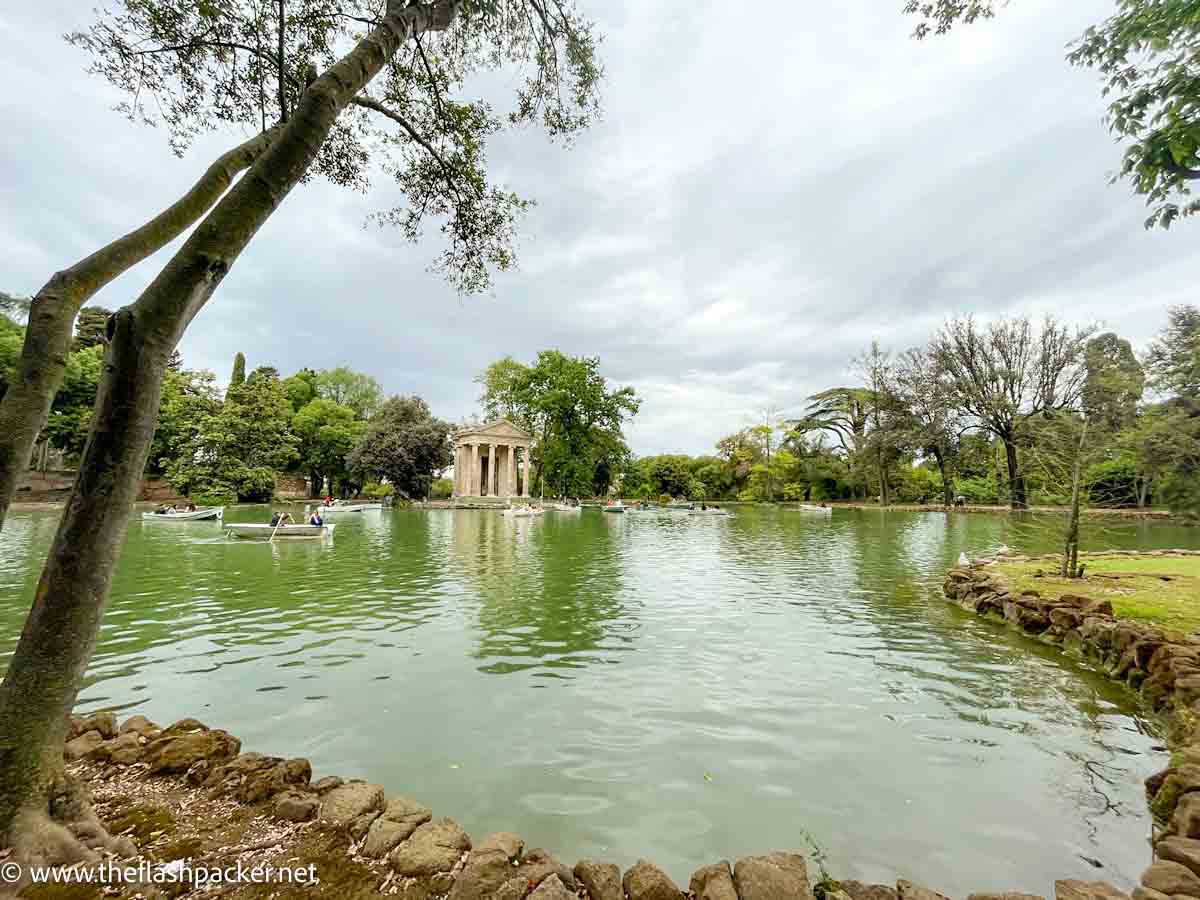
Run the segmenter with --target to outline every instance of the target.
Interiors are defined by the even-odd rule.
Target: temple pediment
[[[470,425],[460,428],[456,434],[457,442],[481,442],[532,444],[533,436],[526,431],[518,427],[506,419],[500,419],[484,425]]]

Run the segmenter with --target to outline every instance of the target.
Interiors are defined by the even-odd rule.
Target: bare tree
[[[870,451],[875,461],[879,486],[879,499],[882,506],[890,506],[890,487],[888,475],[888,466],[895,447],[895,433],[894,429],[896,408],[895,397],[891,390],[893,371],[890,353],[881,349],[877,341],[872,341],[870,347],[853,361],[853,367],[866,386],[869,399],[869,416],[870,429],[867,435]]]
[[[951,319],[934,336],[930,348],[946,377],[953,406],[974,420],[974,425],[998,438],[1003,443],[1012,508],[1027,508],[1027,492],[1018,454],[1023,425],[1031,416],[1074,407],[1078,403],[1086,372],[1083,364],[1086,344],[1096,329],[1092,327],[1071,329],[1048,315],[1038,328],[1028,317],[1002,318],[981,327],[970,315]]]
[[[954,405],[945,373],[940,367],[935,352],[925,348],[914,348],[901,355],[895,373],[895,391],[904,410],[906,420],[904,430],[906,439],[913,450],[935,460],[942,480],[944,505],[952,506],[954,481],[953,464],[962,427],[962,417]]]

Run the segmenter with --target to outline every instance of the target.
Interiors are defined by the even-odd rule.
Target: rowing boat
[[[697,509],[693,509],[689,510],[689,515],[704,516],[730,517],[734,514],[719,508]]]
[[[517,518],[534,517],[544,514],[544,509],[539,507],[521,507],[517,508],[508,508],[503,511],[503,515],[507,517]]]
[[[234,538],[253,539],[263,538],[270,539],[318,538],[332,537],[336,526],[332,524],[326,524],[318,526],[303,524],[290,524],[275,526],[268,524],[232,524],[227,526],[229,536]]]
[[[833,511],[831,507],[811,505],[801,503],[796,508],[798,511],[812,514],[827,515],[831,516]]]
[[[363,503],[336,503],[330,506],[320,506],[316,508],[320,510],[322,515],[346,513],[354,513],[375,510],[381,510],[384,504],[377,502],[373,503],[369,502]]]
[[[581,506],[573,506],[569,504],[559,503],[555,503],[550,505],[549,509],[556,512],[579,513],[583,510]]]
[[[224,507],[207,507],[191,511],[161,512],[149,512],[141,514],[144,521],[185,521],[222,520]]]
[[[602,508],[604,513],[625,513],[626,509],[622,501],[617,501],[614,503],[610,503]]]

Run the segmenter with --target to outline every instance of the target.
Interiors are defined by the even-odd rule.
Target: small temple
[[[466,425],[455,431],[454,470],[454,498],[461,499],[486,497],[500,499],[528,497],[531,473],[530,450],[533,443],[532,435],[503,418],[484,425]]]

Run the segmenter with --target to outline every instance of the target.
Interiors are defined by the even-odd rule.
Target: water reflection
[[[617,598],[622,586],[620,562],[606,518],[593,515],[557,516],[551,513],[535,518],[509,518],[484,512],[463,510],[454,512],[453,537],[456,569],[469,579],[479,598],[478,621],[481,633],[475,657],[485,662],[480,671],[496,675],[532,670],[538,678],[570,678],[572,671],[591,665],[617,662],[613,656],[632,640],[636,625]]]
[[[1041,644],[964,613],[940,597],[940,578],[961,551],[975,555],[1003,544],[1027,550],[1052,549],[1057,525],[1046,519],[863,511],[818,518],[776,510],[741,510],[730,519],[666,511],[512,519],[485,510],[396,511],[343,517],[332,542],[232,542],[217,525],[180,528],[133,524],[127,539],[82,705],[132,708],[163,721],[189,713],[228,727],[256,751],[308,755],[320,771],[371,779],[426,800],[477,834],[507,828],[568,858],[596,855],[626,864],[649,855],[680,879],[710,859],[803,844],[801,828],[820,837],[835,872],[864,879],[920,878],[949,893],[1016,888],[1044,894],[1052,877],[1100,877],[1129,885],[1145,862],[1146,818],[1139,780],[1158,766],[1151,729],[1128,692]],[[0,659],[11,652],[55,525],[55,515],[15,515],[0,535]],[[1157,523],[1119,523],[1090,536],[1112,546],[1198,546],[1200,533]],[[266,521],[266,507],[231,510],[231,521]]]

